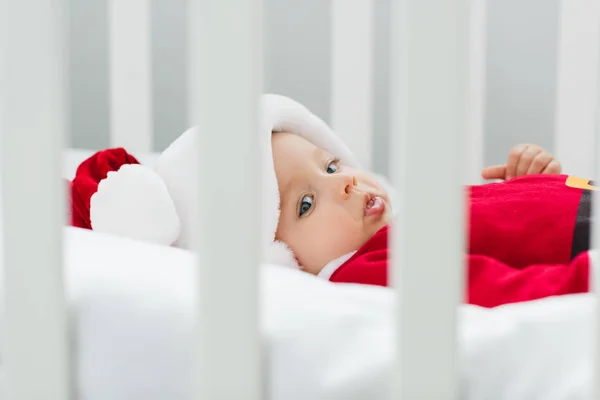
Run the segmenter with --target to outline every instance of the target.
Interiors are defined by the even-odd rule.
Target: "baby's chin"
[[[381,219],[376,222],[372,223],[367,229],[366,236],[365,234],[366,238],[364,241],[363,245],[374,235],[380,230],[389,224],[390,220],[390,218],[384,215]]]

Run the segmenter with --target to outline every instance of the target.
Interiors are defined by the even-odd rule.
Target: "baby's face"
[[[290,133],[275,133],[272,139],[273,158],[281,199],[281,212],[276,239],[286,243],[294,253],[303,269],[308,272],[316,274],[330,261],[359,248],[372,236],[390,220],[389,199],[382,186],[364,172],[341,164],[335,157],[301,137]]]

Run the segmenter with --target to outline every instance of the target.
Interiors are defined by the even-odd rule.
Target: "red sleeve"
[[[521,269],[515,269],[497,260],[485,256],[473,255],[468,256],[467,291],[467,303],[487,307],[492,307],[504,304],[538,299],[550,296],[557,295],[588,292],[588,284],[589,258],[587,252],[581,254],[568,264],[543,264],[531,265]],[[359,283],[384,286],[388,285],[387,267],[388,267],[387,251],[381,250],[362,254],[343,265],[329,278],[333,282]]]
[[[494,259],[484,256],[472,255],[468,257],[469,265],[467,278],[468,286],[468,303],[488,307],[492,307],[504,304],[538,299],[551,296],[587,292],[589,279],[589,254],[585,252],[580,254],[568,264],[540,264],[530,265],[522,269],[515,269]]]

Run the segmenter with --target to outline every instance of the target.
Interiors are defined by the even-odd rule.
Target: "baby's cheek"
[[[360,247],[363,235],[362,229],[353,222],[332,221],[328,224],[324,224],[322,228],[312,237],[316,247],[319,248],[319,252],[328,258],[328,262],[349,252],[356,250]]]

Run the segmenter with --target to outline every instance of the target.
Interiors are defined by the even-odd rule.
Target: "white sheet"
[[[191,400],[191,349],[194,344],[192,333],[194,310],[194,257],[186,251],[143,244],[66,227],[67,240],[68,284],[77,330],[76,340],[79,388],[85,400]],[[270,350],[268,356],[272,400],[372,400],[390,400],[391,372],[393,358],[393,294],[389,289],[354,285],[337,285],[292,270],[266,265],[262,271],[262,310],[264,317],[263,331]],[[460,311],[461,369],[466,399],[540,400],[589,399],[592,333],[595,303],[590,294],[560,297],[488,310],[465,305]]]

